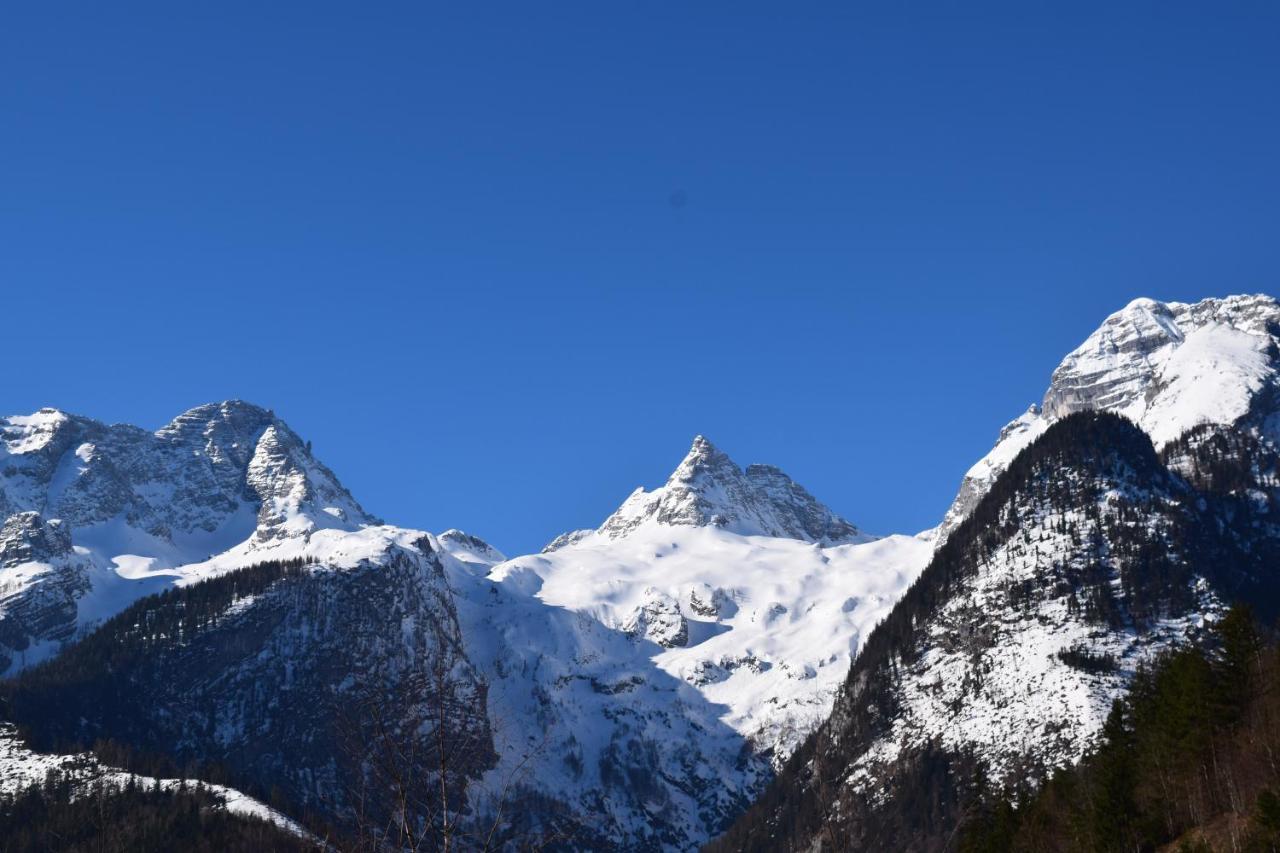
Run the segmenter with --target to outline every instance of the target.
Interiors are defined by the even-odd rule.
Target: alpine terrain
[[[1004,429],[994,450],[970,470],[939,532],[933,559],[883,622],[870,633],[840,690],[832,715],[792,756],[760,801],[713,848],[718,849],[950,849],[978,794],[990,786],[1040,784],[1054,769],[1072,765],[1096,746],[1115,703],[1136,676],[1171,649],[1209,640],[1229,604],[1245,601],[1267,623],[1277,614],[1276,575],[1280,563],[1279,458],[1280,304],[1266,296],[1242,296],[1185,304],[1137,300],[1109,318],[1056,368],[1043,401]]]
[[[598,528],[563,533],[539,552],[509,559],[476,535],[388,526],[364,510],[302,438],[272,412],[237,400],[197,407],[154,432],[49,410],[0,419],[0,791],[14,794],[56,769],[65,813],[103,787],[155,811],[168,795],[267,824],[234,832],[281,832],[298,844],[424,849],[545,848],[609,850],[942,849],[954,844],[983,793],[1016,782],[1027,791],[1092,754],[1133,680],[1177,647],[1215,648],[1217,627],[1232,604],[1246,601],[1265,622],[1280,612],[1274,574],[1280,563],[1280,304],[1262,295],[1184,304],[1137,300],[1110,317],[1056,368],[1042,401],[1005,427],[993,451],[971,468],[939,529],[922,535],[871,536],[834,512],[775,466],[739,465],[701,435],[661,487],[635,490]],[[167,780],[203,779],[194,792]]]
[[[153,433],[49,410],[3,420],[0,466],[0,663],[9,679],[0,686],[0,712],[19,736],[0,756],[0,775],[22,779],[18,767],[62,766],[95,744],[103,774],[120,773],[111,763],[154,776],[192,775],[235,785],[318,832],[394,844],[473,846],[534,843],[573,849],[691,849],[722,831],[746,808],[805,735],[828,715],[854,653],[930,557],[930,541],[910,536],[871,537],[835,514],[775,467],[739,467],[701,436],[663,488],[636,492],[598,529],[561,536],[541,554],[508,560],[478,537],[452,529],[439,535],[386,525],[363,510],[304,440],[268,410],[233,400],[194,409]]]

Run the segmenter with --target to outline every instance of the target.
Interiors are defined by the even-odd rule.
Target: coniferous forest
[[[1214,641],[1208,648],[1188,647],[1175,651],[1136,675],[1131,693],[1115,703],[1098,746],[1080,764],[1057,772],[1041,789],[990,790],[980,783],[967,811],[958,846],[965,853],[1028,851],[1126,853],[1164,849],[1189,853],[1213,850],[1276,851],[1280,842],[1280,645],[1263,641],[1248,609],[1237,607],[1216,626]]]
[[[193,785],[162,789],[132,779],[120,787],[94,783],[86,789],[69,775],[54,772],[41,784],[0,799],[0,853],[44,853],[63,850],[72,853],[158,853],[179,850],[197,853],[238,853],[242,851],[275,851],[285,853],[315,849],[315,845],[262,820],[236,815],[222,809],[213,794]]]

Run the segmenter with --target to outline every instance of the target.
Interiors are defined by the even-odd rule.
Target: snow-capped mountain
[[[1280,565],[1280,498],[1275,441],[1277,304],[1267,297],[1234,297],[1190,306],[1139,300],[1109,319],[1056,370],[1044,403],[1007,427],[994,451],[970,472],[928,567],[865,644],[828,720],[746,817],[720,843],[719,849],[807,849],[818,837],[843,839],[842,844],[941,850],[964,810],[966,786],[978,778],[1035,780],[1055,766],[1077,760],[1096,739],[1114,698],[1126,689],[1136,667],[1168,648],[1200,638],[1228,601],[1248,600],[1266,621],[1277,613],[1276,567]]]
[[[722,842],[722,849],[805,849],[818,834],[835,833],[855,849],[876,839],[893,848],[940,849],[960,818],[975,779],[1034,781],[1056,766],[1076,761],[1097,738],[1114,698],[1127,688],[1136,668],[1166,649],[1201,638],[1229,600],[1251,601],[1265,621],[1276,615],[1276,567],[1280,565],[1280,497],[1275,449],[1234,428],[1208,425],[1168,444],[1163,457],[1131,421],[1106,413],[1081,412],[1057,420],[1015,458],[941,547],[915,584],[868,640],[837,700],[833,714],[747,817]]]
[[[994,449],[967,472],[957,495],[937,534],[940,544],[968,514],[1007,465],[1054,421],[1076,411],[1107,410],[1126,416],[1148,433],[1158,448],[1199,424],[1237,425],[1272,438],[1280,437],[1280,303],[1265,294],[1208,299],[1193,304],[1137,299],[1112,315],[1055,369],[1042,401],[1003,428]]]
[[[153,433],[129,425],[110,425],[46,408],[33,415],[0,419],[0,512],[35,511],[47,518],[58,518],[80,530],[87,544],[109,546],[111,536],[147,535],[164,545],[179,559],[229,540],[236,543],[254,533],[261,540],[328,527],[351,529],[372,521],[326,467],[312,458],[308,445],[271,412],[237,400],[194,408]]]
[[[826,546],[870,541],[871,537],[831,511],[779,469],[768,465],[751,465],[744,471],[703,436],[696,437],[689,452],[664,485],[650,492],[640,487],[600,526],[598,533],[618,539],[650,521],[672,526],[717,527],[734,534],[790,538]],[[567,534],[567,541],[583,533]]]
[[[269,411],[237,400],[194,408],[153,433],[128,425],[110,425],[46,408],[32,415],[0,418],[0,515],[8,519],[0,533],[5,569],[0,581],[0,671],[40,661],[77,632],[119,611],[133,600],[181,579],[200,575],[188,567],[233,550],[239,557],[222,563],[244,565],[290,541],[304,541],[319,530],[351,531],[375,523],[324,465],[313,458],[308,445]]]
[[[959,791],[972,773],[1031,776],[1082,755],[1137,666],[1172,645],[1201,637],[1228,600],[1247,598],[1268,614],[1279,611],[1280,501],[1280,305],[1268,297],[1233,297],[1188,305],[1138,300],[1111,317],[1056,369],[1042,403],[1006,427],[994,450],[971,470],[938,536],[867,536],[773,466],[740,467],[701,435],[662,487],[636,490],[598,529],[565,533],[539,553],[508,559],[477,536],[387,527],[364,511],[297,434],[270,412],[238,401],[196,408],[154,433],[47,410],[0,421],[0,671],[16,677],[7,708],[51,743],[109,738],[181,760],[213,761],[255,786],[276,786],[288,801],[341,822],[354,820],[353,790],[376,783],[377,756],[336,724],[351,708],[377,707],[400,737],[444,720],[469,757],[454,784],[473,823],[498,814],[504,839],[550,834],[583,849],[691,849],[726,828],[762,790],[765,798],[728,835],[727,847],[807,847],[826,828],[871,845],[888,838],[905,847],[954,826]],[[904,815],[924,798],[929,816],[904,837]],[[95,664],[113,648],[110,671]]]
[[[780,766],[803,737],[828,714],[833,697],[865,635],[887,612],[929,559],[929,542],[911,536],[870,537],[828,509],[777,468],[754,464],[744,471],[701,435],[665,485],[649,493],[639,488],[597,531],[579,531],[540,554],[516,558],[496,566],[491,578],[523,588],[546,603],[570,609],[631,638],[638,655],[725,709],[722,720]]]
[[[232,402],[195,408],[154,433],[51,411],[6,420],[0,498],[9,514],[0,534],[0,633],[10,674],[22,672],[10,709],[52,743],[106,738],[185,761],[216,762],[258,788],[274,787],[298,807],[349,820],[355,778],[334,720],[374,684],[384,713],[408,728],[443,690],[449,697],[451,731],[469,743],[473,819],[501,812],[508,832],[565,832],[582,849],[688,849],[717,833],[745,808],[803,736],[825,716],[859,642],[923,566],[931,546],[911,536],[873,539],[841,519],[774,467],[737,465],[701,437],[663,488],[635,495],[602,526],[544,554],[510,560],[479,538],[453,529],[439,535],[382,525],[364,511],[296,434],[264,408]],[[181,644],[165,633],[137,637],[135,625],[171,622],[174,607],[187,608]],[[95,648],[137,645],[109,674],[93,673]],[[42,668],[29,669],[99,624],[103,629]],[[144,598],[164,590],[189,590],[194,599]],[[425,668],[448,675],[424,694]]]
[[[231,564],[208,563],[164,596],[144,598],[48,663],[19,675],[7,700],[10,713],[33,734],[38,748],[111,739],[147,754],[168,755],[179,763],[218,764],[256,790],[278,789],[295,808],[348,820],[374,737],[354,737],[348,728],[373,701],[391,726],[401,727],[421,718],[424,707],[448,706],[447,729],[452,744],[471,744],[469,773],[481,773],[492,759],[490,722],[485,710],[485,684],[469,661],[442,552],[424,533],[373,525],[358,531],[320,530],[307,540],[296,539],[290,562],[260,563],[238,573]],[[111,655],[111,667],[102,668],[102,655]],[[411,733],[404,743],[417,747]]]

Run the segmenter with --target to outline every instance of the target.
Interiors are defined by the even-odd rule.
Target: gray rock
[[[77,599],[89,589],[88,563],[73,552],[69,528],[59,520],[44,521],[36,512],[24,512],[9,517],[0,528],[0,675],[27,662],[29,651],[34,659],[46,657],[52,650],[46,646],[60,647],[74,637],[77,625]]]

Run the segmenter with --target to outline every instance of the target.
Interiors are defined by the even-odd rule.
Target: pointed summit
[[[700,476],[713,477],[730,477],[741,472],[731,458],[700,433],[694,439],[688,452],[680,464],[668,479],[668,485],[675,483],[691,483]]]
[[[743,535],[758,535],[798,539],[828,546],[872,539],[834,513],[774,466],[754,465],[744,471],[726,454],[714,446],[703,434],[695,437],[689,451],[663,486],[651,492],[639,487],[598,530],[611,538],[621,537],[648,523],[682,526],[712,526]]]
[[[229,536],[252,532],[239,526],[254,513],[259,517],[258,539],[297,535],[328,526],[350,529],[377,521],[365,512],[331,472],[311,454],[309,446],[269,409],[235,399],[193,407],[153,433],[127,424],[107,425],[89,418],[43,409],[32,415],[0,418],[0,520],[20,510],[38,512],[45,518],[60,518],[75,529],[119,518],[133,528],[171,544],[223,530]],[[204,556],[211,552],[193,544],[191,554]]]
[[[726,457],[723,453],[716,448],[708,438],[702,434],[698,434],[694,438],[689,452],[686,457],[686,461],[693,459],[703,459],[717,456]]]

